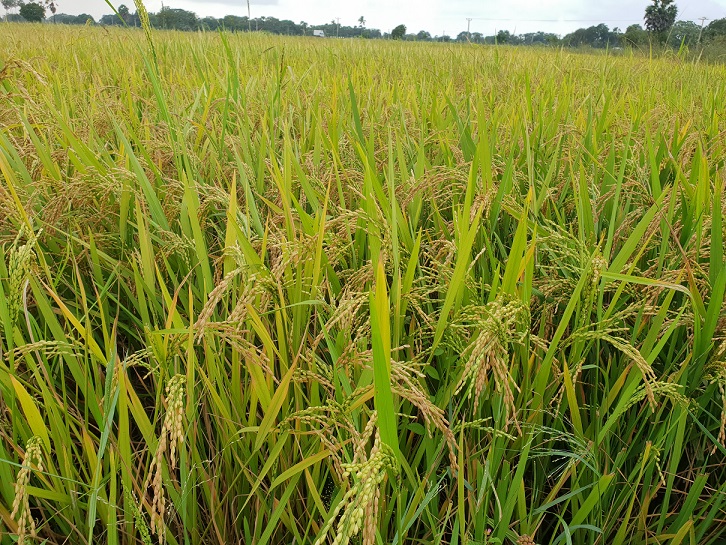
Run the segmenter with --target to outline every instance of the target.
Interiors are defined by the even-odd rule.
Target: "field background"
[[[584,55],[558,50],[343,40],[2,24],[0,56],[0,543],[173,543],[363,543],[716,544],[726,537],[726,340],[724,238],[726,134],[726,68],[667,57]]]

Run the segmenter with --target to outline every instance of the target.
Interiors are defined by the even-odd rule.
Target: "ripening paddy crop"
[[[556,49],[274,37],[259,34],[189,33],[2,23],[0,46],[0,544],[284,544],[711,545],[726,540],[726,266],[724,262],[726,155],[726,68],[667,57],[573,53]]]

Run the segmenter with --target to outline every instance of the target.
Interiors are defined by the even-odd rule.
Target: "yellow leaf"
[[[14,377],[10,376],[11,380],[24,414],[33,434],[41,438],[45,447],[47,452],[51,452],[51,446],[47,428],[39,410],[34,400],[19,381]]]

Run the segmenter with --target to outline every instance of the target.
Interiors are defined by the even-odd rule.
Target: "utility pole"
[[[251,17],[250,4],[250,0],[247,0],[248,14],[248,31],[251,32]]]
[[[471,37],[470,28],[470,24],[472,20],[472,18],[466,18],[467,22],[467,37],[470,41]]]
[[[336,20],[337,24],[336,25],[336,38],[340,38],[339,37],[340,17],[337,17]]]
[[[706,17],[702,17],[698,19],[701,21],[701,27],[699,33],[697,44],[698,45],[700,45],[701,41],[701,39],[705,23],[705,21],[710,20]]]

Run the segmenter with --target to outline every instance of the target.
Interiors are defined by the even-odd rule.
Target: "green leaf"
[[[396,410],[394,404],[391,382],[390,313],[386,281],[383,262],[379,261],[377,270],[375,287],[370,296],[370,313],[373,354],[374,388],[374,405],[377,412],[381,438],[382,442],[390,447],[398,458],[399,451]]]

